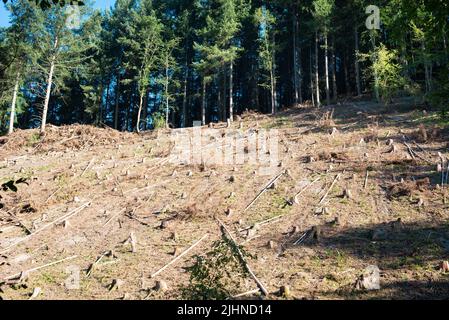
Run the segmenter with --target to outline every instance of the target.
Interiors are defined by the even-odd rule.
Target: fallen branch
[[[86,203],[79,207],[73,210],[59,218],[56,219],[52,222],[47,224],[25,237],[19,240],[7,247],[0,251],[0,254],[6,253],[8,251],[12,248],[19,244],[28,240],[32,237],[44,230],[58,223],[70,218],[80,212],[85,208],[91,204],[91,202],[86,202]]]
[[[232,298],[237,298],[250,295],[255,294],[260,292],[260,289],[256,289],[252,290],[239,294],[232,296]]]
[[[264,193],[281,177],[285,174],[286,171],[283,171],[270,181],[259,193],[251,202],[243,211],[243,213],[247,211],[263,194]]]
[[[366,189],[368,184],[369,171],[367,169],[366,172],[364,184],[364,189]]]
[[[78,257],[79,256],[76,255],[66,258],[53,262],[37,267],[21,272],[14,274],[3,279],[6,280],[11,280],[20,277],[20,276],[25,274],[25,275],[38,270],[51,266],[70,260],[74,259]]]
[[[409,153],[413,159],[414,160],[416,160],[416,158],[413,151],[409,145],[405,142],[403,142],[404,144],[407,148]]]
[[[340,179],[341,175],[341,173],[339,173],[335,178],[331,185],[325,194],[321,199],[319,203],[320,204],[322,204],[324,202],[331,190],[334,186],[336,182]]]
[[[250,229],[255,228],[279,219],[283,217],[285,215],[279,215],[262,221],[260,222],[258,222],[251,226],[243,229],[240,229],[239,232],[242,232]]]
[[[113,219],[117,217],[122,213],[127,210],[125,209],[127,208],[123,209],[119,211],[115,214],[109,218],[103,226],[103,228],[107,226]]]
[[[150,278],[154,278],[168,267],[176,262],[192,250],[201,242],[209,236],[209,235],[207,232],[202,238],[197,241],[187,249],[163,267],[151,275]]]
[[[264,285],[261,282],[256,276],[246,261],[237,243],[230,232],[220,219],[217,218],[217,219],[219,223],[222,227],[225,232],[229,235],[229,239],[233,242],[237,249],[237,251],[241,260],[244,264],[246,269],[253,279],[254,279],[258,286],[265,296],[268,296],[268,292]]]
[[[50,195],[45,202],[46,203],[57,193],[63,188],[62,186],[59,188]]]
[[[319,178],[317,178],[306,186],[299,192],[295,195],[294,200],[296,204],[300,204],[299,203],[298,197],[303,193],[312,185],[321,179]]]
[[[410,145],[405,142],[403,142],[404,144],[407,148],[413,159],[417,159],[415,158],[417,157],[422,160],[429,164],[433,165],[435,164],[431,161],[423,157],[414,151],[413,150],[410,146]]]
[[[83,177],[83,176],[86,172],[90,166],[91,166],[95,159],[96,158],[92,158],[86,167],[83,171],[81,175],[79,176],[82,177]]]
[[[114,256],[112,252],[113,251],[105,251],[96,259],[94,263],[91,264],[87,271],[86,276],[86,277],[90,277],[90,276],[94,269],[96,265],[100,264],[99,263],[105,256],[112,255],[113,258]]]

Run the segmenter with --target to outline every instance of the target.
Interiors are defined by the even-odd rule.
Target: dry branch
[[[271,180],[258,194],[251,202],[243,211],[243,213],[247,211],[263,194],[264,193],[278,180],[284,175],[286,171],[283,171]]]
[[[197,241],[187,249],[178,256],[163,267],[151,275],[150,278],[153,278],[159,274],[163,271],[168,267],[176,262],[184,256],[189,252],[194,249],[197,245],[209,236],[209,235],[207,232],[202,238]]]
[[[51,266],[70,260],[74,259],[78,257],[79,256],[75,255],[73,256],[56,261],[37,267],[21,272],[14,274],[3,279],[6,280],[11,280],[20,277],[20,276],[25,274],[25,275],[38,270]]]
[[[246,296],[255,294],[260,292],[260,289],[256,289],[252,290],[239,294],[232,296],[232,298],[237,298]]]
[[[79,176],[82,177],[83,177],[86,172],[90,166],[91,166],[95,159],[96,158],[92,158],[86,167],[83,171],[81,175]]]
[[[317,178],[306,186],[299,192],[295,195],[294,200],[296,204],[300,204],[299,203],[298,197],[303,193],[312,185],[321,179],[319,178]]]
[[[103,228],[107,226],[113,219],[117,217],[122,213],[127,210],[125,209],[123,209],[119,211],[115,214],[109,218],[103,226]]]
[[[366,172],[364,184],[364,189],[366,189],[368,184],[369,172],[367,169]]]
[[[47,224],[25,237],[19,240],[7,247],[0,251],[0,254],[6,253],[8,251],[12,248],[19,244],[28,240],[35,235],[48,228],[58,223],[70,218],[80,212],[85,208],[91,204],[91,202],[86,202],[86,203],[79,207],[73,210],[59,218],[56,219],[52,222]]]
[[[341,175],[341,173],[339,173],[335,178],[331,185],[325,194],[321,199],[319,203],[320,204],[322,204],[324,202],[331,190],[334,186],[336,182],[340,179]]]

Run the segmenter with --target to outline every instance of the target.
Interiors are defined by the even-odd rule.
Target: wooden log
[[[243,211],[243,213],[247,211],[263,194],[264,193],[278,180],[285,174],[285,171],[283,171],[271,180],[270,181],[257,195],[247,206]]]
[[[312,185],[321,179],[319,178],[316,179],[303,188],[301,191],[296,194],[294,198],[294,202],[297,204],[299,204],[299,202],[298,197],[303,193]]]
[[[322,204],[325,200],[332,189],[337,181],[340,179],[341,175],[341,173],[339,173],[334,179],[331,185],[325,194],[321,199],[319,203],[320,204]]]
[[[178,261],[180,259],[196,247],[200,243],[210,235],[207,232],[202,238],[197,241],[187,249],[179,255],[174,259],[172,260],[167,264],[151,275],[150,278],[154,278],[155,277],[171,265]]]
[[[4,280],[11,280],[16,278],[19,277],[24,274],[28,274],[32,272],[37,271],[44,268],[51,266],[70,260],[74,259],[78,257],[79,256],[76,255],[72,256],[62,259],[49,263],[45,264],[41,266],[26,270],[27,271],[20,272],[4,278]]]

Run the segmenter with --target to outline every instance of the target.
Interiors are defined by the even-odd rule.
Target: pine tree
[[[269,73],[268,81],[261,82],[263,83],[260,85],[270,90],[271,104],[271,113],[275,114],[277,110],[276,101],[276,92],[275,81],[276,73],[275,56],[276,52],[275,35],[276,30],[275,27],[276,19],[266,7],[261,7],[256,10],[255,17],[256,24],[259,29],[260,38],[259,39],[259,50],[260,66],[263,71]]]
[[[121,81],[127,84],[136,80],[139,97],[139,101],[136,126],[137,132],[140,132],[141,116],[143,105],[144,95],[146,94],[150,81],[150,75],[154,70],[159,57],[159,52],[162,48],[162,40],[161,36],[162,26],[153,9],[151,0],[143,0],[137,8],[132,11],[126,22],[126,28],[127,34],[119,39],[119,43],[125,47],[124,55],[125,61],[124,66],[130,73],[131,77]]]
[[[78,67],[80,63],[90,58],[88,52],[92,45],[90,42],[83,42],[79,36],[86,24],[83,18],[88,14],[91,9],[88,5],[80,7],[80,31],[73,30],[67,22],[68,16],[68,12],[63,8],[56,6],[42,12],[44,24],[42,33],[37,41],[41,42],[38,50],[33,54],[36,59],[38,69],[45,78],[46,87],[45,90],[45,96],[42,109],[41,126],[41,132],[45,132],[46,127],[49,103],[55,82],[57,87],[64,87],[64,80],[70,77],[70,71]]]
[[[26,79],[26,76],[33,64],[31,52],[36,49],[37,43],[36,35],[39,34],[39,30],[42,26],[42,17],[33,4],[25,0],[16,0],[8,4],[8,9],[11,15],[11,25],[6,32],[6,37],[4,45],[7,50],[8,61],[5,70],[5,74],[7,74],[7,79],[4,83],[7,94],[6,99],[10,97],[10,115],[8,132],[10,135],[13,131],[17,112],[17,101],[23,102],[18,106],[23,107],[24,101],[19,97],[20,91],[20,87]]]
[[[327,104],[330,104],[330,90],[329,67],[329,53],[328,38],[331,19],[332,12],[334,7],[334,0],[314,0],[313,4],[314,6],[314,15],[316,26],[316,43],[318,39],[318,32],[321,32],[324,38],[325,62],[325,72],[326,94],[326,100]],[[317,92],[317,99],[319,102],[319,95]]]

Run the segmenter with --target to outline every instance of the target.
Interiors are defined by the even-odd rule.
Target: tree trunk
[[[310,91],[312,103],[312,104],[315,108],[314,88],[313,77],[313,71],[312,64],[313,66],[312,59],[313,59],[312,52],[312,45],[311,43],[309,50],[309,61],[310,79]]]
[[[315,31],[315,76],[316,96],[316,103],[319,108],[321,106],[320,97],[319,78],[319,70],[318,65],[319,61],[318,42],[318,31]]]
[[[115,96],[116,95],[114,118],[114,127],[117,131],[118,129],[119,111],[119,107],[120,89],[120,71],[118,71],[117,74],[117,80]]]
[[[106,115],[107,114],[109,110],[108,109],[109,105],[110,89],[111,82],[109,77],[106,93],[105,108]]]
[[[19,84],[20,74],[18,71],[16,78],[16,80],[14,88],[12,101],[11,105],[10,120],[8,134],[12,134],[14,129],[15,113],[17,96],[18,94]]]
[[[203,77],[202,99],[201,116],[201,120],[203,127],[206,123],[206,80]]]
[[[330,90],[329,71],[329,59],[328,54],[329,56],[328,43],[328,36],[326,32],[324,39],[325,37],[325,71],[326,91],[326,101],[327,105],[330,105]]]
[[[345,85],[346,95],[348,98],[351,94],[351,91],[349,78],[348,61],[349,60],[347,56],[347,54],[345,54],[344,65],[344,69]]]
[[[231,122],[233,122],[234,117],[233,94],[233,65],[234,63],[232,59],[230,63],[229,86],[229,117]]]
[[[303,102],[303,94],[302,90],[303,78],[303,74],[301,60],[301,47],[299,46],[297,51],[298,55],[298,83],[299,99],[299,103],[302,104]]]
[[[182,128],[185,128],[187,125],[187,91],[188,73],[188,69],[187,64],[186,62],[185,67],[184,81],[183,88],[183,92],[182,111],[182,118],[183,116],[182,124]]]
[[[100,94],[98,98],[98,106],[99,110],[98,115],[98,121],[97,125],[99,125],[102,123],[103,107],[103,97],[104,85],[102,81],[101,80],[100,89]]]
[[[360,67],[358,59],[359,47],[359,39],[357,27],[356,26],[354,30],[355,42],[355,60],[354,58],[355,63],[355,67],[356,83],[357,96],[360,96],[362,93],[361,87],[360,72]]]
[[[168,92],[169,78],[168,61],[166,61],[165,75],[166,79],[165,84],[165,89],[166,107],[166,119],[165,123],[167,130],[169,127],[169,99]]]
[[[222,107],[223,112],[222,114],[223,122],[226,122],[227,120],[227,101],[226,97],[227,87],[226,88],[227,80],[227,70],[225,65],[224,64],[222,68],[223,72],[222,81],[223,81],[222,94],[222,99],[223,109]]]
[[[332,68],[331,67],[332,74],[332,78],[333,96],[333,100],[337,102],[338,96],[337,80],[336,75],[336,65],[335,46],[335,37],[333,34],[332,39],[332,62],[331,60]]]
[[[140,126],[141,118],[141,114],[143,103],[143,98],[144,94],[145,93],[141,92],[139,98],[139,107],[137,117],[137,122],[136,127],[137,133],[140,133]]]
[[[293,12],[293,31],[292,35],[293,39],[293,67],[294,73],[293,77],[294,83],[294,102],[296,106],[299,102],[299,93],[298,86],[299,88],[298,69],[298,65],[297,44],[297,16],[296,12]]]
[[[379,82],[379,79],[377,73],[378,72],[374,72],[374,87],[375,97],[378,103],[379,102],[380,102]],[[373,50],[372,59],[372,63],[375,63],[378,58],[377,55],[376,50],[376,46],[374,34],[372,31],[371,35],[371,39]]]
[[[275,37],[273,33],[273,43],[272,62],[272,67],[270,76],[271,80],[271,89],[272,109],[272,114],[275,114],[277,111],[277,105],[276,86],[277,86],[276,81],[276,71],[275,42]]]
[[[51,58],[50,66],[50,70],[48,76],[46,94],[45,98],[43,111],[41,125],[41,133],[45,132],[48,109],[48,108],[51,92],[53,76],[55,65],[56,55],[56,51]],[[54,47],[55,51],[58,45],[58,37],[55,38]]]
[[[426,56],[426,49],[425,40],[422,40],[421,45],[422,53],[424,57],[424,62],[425,76],[426,90],[426,94],[430,92],[432,88],[432,83],[431,85],[432,79],[431,81],[432,76],[431,75],[432,71],[431,70],[431,66],[429,66],[428,60]]]

